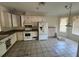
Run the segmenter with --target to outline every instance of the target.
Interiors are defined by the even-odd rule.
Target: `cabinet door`
[[[21,20],[19,15],[16,15],[17,22],[17,26],[20,27],[21,27]]]
[[[17,40],[24,40],[24,36],[23,32],[19,32],[15,33],[17,34]]]
[[[11,40],[11,44],[13,45],[16,41],[17,40],[16,37],[16,33],[15,33],[10,36]]]
[[[4,13],[1,9],[0,12],[0,19],[1,27],[5,27],[5,24]]]
[[[10,13],[6,12],[8,11],[0,10],[0,23],[1,27],[11,27],[10,23],[11,25],[11,18]]]
[[[6,46],[4,42],[0,42],[0,56],[2,56],[6,51]]]
[[[1,21],[2,17],[1,19],[1,9],[0,12],[0,27],[2,23]]]
[[[2,25],[1,18],[1,9],[0,11],[0,32],[1,30]]]
[[[8,17],[9,27],[12,28],[12,24],[11,15],[12,14],[8,13]]]
[[[13,27],[17,27],[18,25],[17,24],[17,20],[16,15],[12,14],[12,17]]]
[[[8,12],[6,11],[2,12],[4,13],[4,17],[5,23],[5,27],[9,27],[7,28],[11,27],[9,25],[9,21]]]
[[[23,15],[21,15],[21,26],[24,27],[25,16]]]
[[[37,32],[35,31],[33,32],[32,33],[32,37],[37,37]]]

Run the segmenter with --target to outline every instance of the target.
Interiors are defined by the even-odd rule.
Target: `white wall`
[[[57,31],[58,33],[58,18],[54,16],[47,16],[45,17],[47,22],[48,22],[48,27],[49,27],[48,29],[48,33],[49,37],[53,37],[54,36]]]
[[[53,32],[58,32],[58,18],[54,16],[46,16],[46,19],[48,23],[49,28],[50,27],[55,27],[57,28],[52,28],[52,30],[55,30],[51,32],[55,33]],[[52,35],[53,35],[53,34],[52,33]]]
[[[58,21],[57,17],[51,16],[46,16],[46,19],[48,23],[49,27],[57,27],[58,26],[57,23],[58,25]]]

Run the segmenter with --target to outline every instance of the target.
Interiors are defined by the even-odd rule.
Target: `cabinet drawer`
[[[37,32],[32,32],[32,37],[35,36],[37,36]]]

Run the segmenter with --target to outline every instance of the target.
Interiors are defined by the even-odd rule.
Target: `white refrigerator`
[[[39,22],[38,25],[38,39],[41,40],[47,40],[48,38],[48,23],[44,22]]]

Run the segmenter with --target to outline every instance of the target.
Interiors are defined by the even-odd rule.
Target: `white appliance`
[[[44,22],[39,22],[38,25],[38,33],[39,31],[38,35],[39,33],[38,38],[40,40],[47,40],[48,38],[48,23]]]
[[[32,30],[32,25],[23,25],[25,26],[25,30]]]
[[[31,29],[32,31],[32,25],[24,25],[25,27],[24,38],[24,40],[32,40]]]
[[[25,30],[24,34],[24,38],[25,42],[27,40],[32,40],[32,37],[31,32],[26,32]]]

